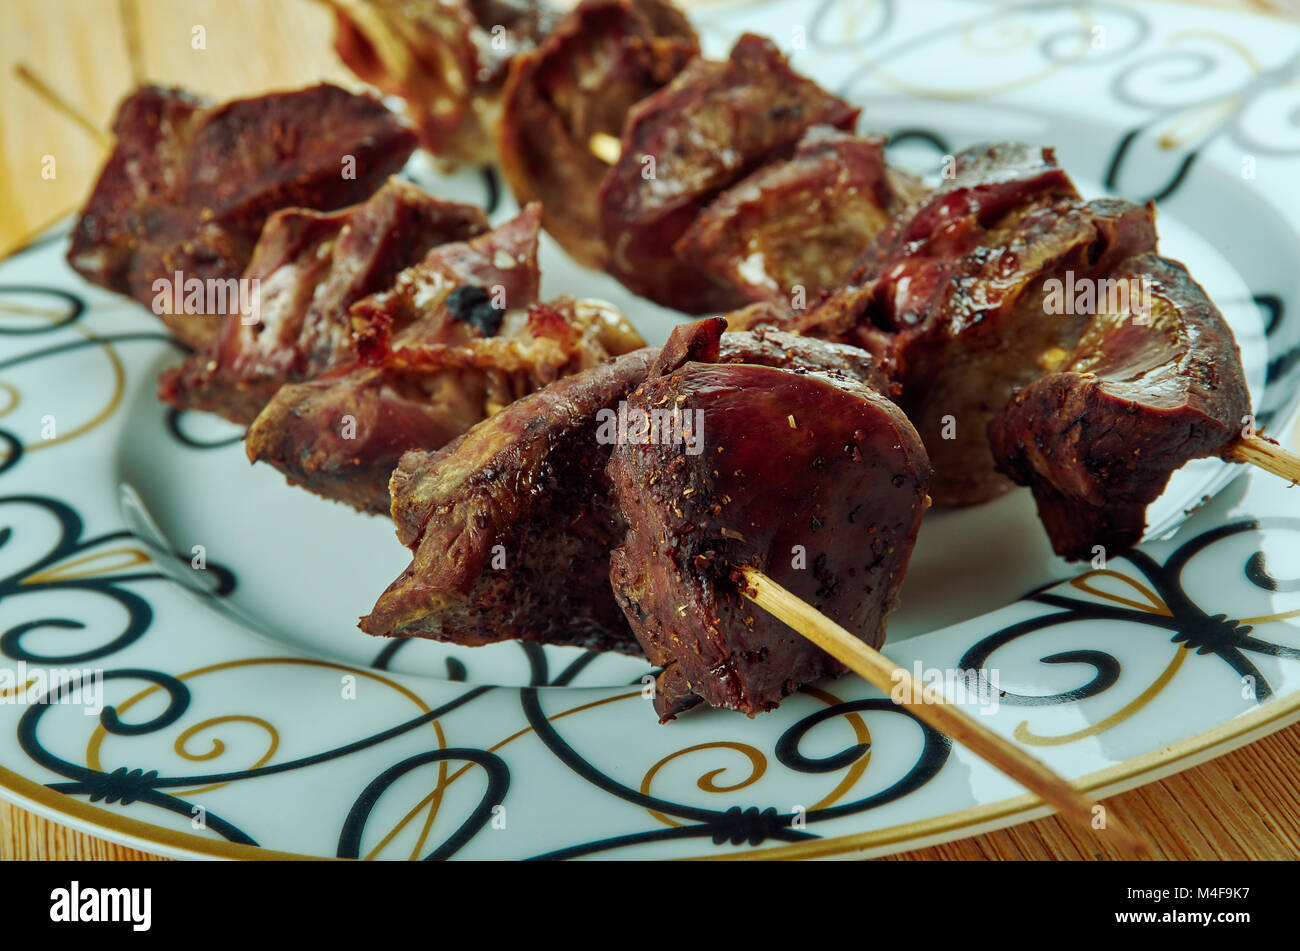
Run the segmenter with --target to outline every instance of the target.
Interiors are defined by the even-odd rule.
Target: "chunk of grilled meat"
[[[271,463],[291,483],[373,514],[390,513],[389,478],[407,450],[437,449],[529,393],[643,343],[618,313],[604,303],[563,298],[506,315],[497,335],[449,343],[414,342],[394,350],[382,360],[345,367],[314,380],[283,386],[249,430],[246,448],[250,460]]]
[[[595,187],[609,168],[592,150],[592,140],[601,135],[619,138],[630,106],[670,81],[699,52],[698,41],[686,18],[665,0],[585,0],[566,16],[537,50],[517,57],[505,86],[497,146],[501,168],[518,201],[543,201],[545,229],[577,260],[592,267],[603,267],[606,256]]]
[[[1052,279],[1093,281],[1105,276],[1129,256],[1155,248],[1153,209],[1115,200],[1081,201],[1047,150],[999,146],[977,148],[958,157],[956,178],[918,204],[907,217],[881,236],[854,284],[812,307],[798,321],[803,331],[845,341],[874,342],[882,330],[892,337],[902,371],[900,404],[923,437],[935,467],[934,500],[939,505],[966,505],[985,501],[1008,490],[1012,484],[999,472],[987,439],[987,424],[1006,404],[1015,390],[1044,374],[1057,354],[1072,347],[1087,326],[1087,317],[1047,312],[1043,284]]]
[[[437,452],[406,453],[392,479],[393,515],[400,539],[415,553],[411,565],[389,586],[361,626],[368,634],[423,637],[471,645],[509,638],[641,653],[609,588],[609,551],[622,542],[627,525],[611,499],[604,467],[617,440],[618,405],[645,378],[661,349],[645,348],[561,380],[509,406]],[[677,330],[663,351],[700,346],[700,337],[721,338],[721,360],[817,369],[880,379],[868,356],[861,351],[787,334],[722,333],[726,321],[714,318]],[[494,552],[505,560],[493,565]]]
[[[490,164],[493,160],[492,130],[499,112],[501,91],[512,59],[535,48],[552,29],[559,15],[548,3],[530,0],[331,0],[336,26],[334,46],[341,59],[359,78],[385,92],[402,98],[426,148],[448,163]]]
[[[615,404],[644,377],[654,353],[640,349],[545,388],[511,405],[436,452],[415,451],[405,454],[391,481],[392,513],[400,540],[415,553],[411,564],[386,590],[360,626],[369,634],[426,637],[470,646],[515,639],[637,654],[641,653],[609,591],[608,556],[623,526],[609,498],[603,472],[610,448],[596,440],[597,412]]]
[[[320,377],[282,386],[249,428],[247,448],[250,459],[274,464],[292,483],[367,511],[388,511],[387,482],[403,451],[414,448],[436,448],[504,405],[560,376],[604,359],[611,353],[643,345],[640,337],[612,309],[563,301],[553,307],[528,308],[535,303],[539,278],[536,256],[540,210],[532,205],[509,223],[468,241],[437,245],[420,263],[402,272],[391,288],[352,306],[358,352],[351,361]]]
[[[620,157],[604,179],[598,198],[604,239],[609,249],[607,269],[630,289],[661,304],[691,313],[724,312],[745,306],[747,299],[689,261],[668,253],[705,206],[720,193],[766,162],[789,156],[804,133],[812,126],[825,125],[848,130],[855,124],[859,111],[795,73],[770,41],[747,33],[737,42],[726,62],[695,59],[668,85],[632,106],[625,124]]]
[[[284,207],[330,211],[366,198],[404,164],[416,145],[415,133],[373,97],[353,94],[331,84],[212,105],[181,90],[144,86],[121,102],[113,125],[117,141],[73,230],[68,262],[89,281],[157,308],[173,336],[195,349],[216,337],[221,316],[171,312],[171,293],[160,294],[155,280],[235,281],[244,273],[268,216]]]
[[[365,202],[335,212],[323,213],[300,209],[281,209],[268,219],[243,279],[260,282],[259,318],[253,323],[233,316],[222,323],[217,339],[160,377],[159,397],[174,406],[215,412],[234,422],[249,425],[283,383],[311,379],[358,358],[349,308],[362,298],[389,287],[402,269],[415,265],[435,246],[467,240],[488,230],[487,219],[478,207],[435,199],[417,187],[392,179]]]
[[[1098,544],[1111,553],[1134,546],[1144,534],[1147,508],[1163,491],[1173,471],[1192,459],[1219,454],[1238,436],[1251,410],[1237,346],[1219,311],[1181,264],[1148,253],[1128,259],[1108,276],[1129,286],[1128,308],[1102,309],[1056,369],[1022,388],[988,426],[992,450],[1001,471],[1033,491],[1040,516],[1057,553],[1070,559],[1091,559]],[[1149,295],[1149,313],[1134,298],[1141,293]]]
[[[1221,315],[1182,267],[1155,254],[1154,209],[1112,200],[1082,202],[1049,151],[1015,144],[973,148],[957,158],[956,177],[909,210],[876,241],[849,285],[787,323],[818,336],[893,349],[902,387],[901,404],[924,437],[937,471],[933,495],[939,504],[970,504],[995,496],[1014,482],[1032,487],[1043,524],[1058,554],[1071,559],[1090,558],[1096,545],[1114,552],[1138,543],[1144,533],[1147,507],[1162,493],[1172,472],[1193,458],[1220,454],[1237,437],[1250,405],[1237,346]],[[1062,287],[1092,292],[1062,308]],[[1149,296],[1153,311],[1144,314],[1137,302]],[[778,310],[757,316],[781,325]]]
[[[722,193],[704,209],[672,248],[678,259],[692,262],[749,301],[767,301],[786,310],[816,301],[822,292],[841,288],[872,241],[908,206],[926,191],[919,179],[886,165],[883,136],[856,137],[822,125],[807,131],[791,158],[762,167]]]
[[[614,448],[608,468],[613,497],[628,526],[623,544],[611,554],[611,580],[616,597],[651,662],[661,666],[654,707],[665,721],[700,701],[752,715],[771,709],[805,682],[845,671],[841,664],[767,613],[754,607],[740,594],[737,566],[756,567],[871,645],[880,646],[926,505],[930,466],[921,441],[901,411],[871,387],[837,372],[797,372],[760,366],[715,364],[716,353],[698,346],[662,356],[649,377],[629,398],[629,416],[640,411],[645,428]]]

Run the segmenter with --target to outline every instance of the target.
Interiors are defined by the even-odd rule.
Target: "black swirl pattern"
[[[1142,575],[1169,610],[1169,615],[1097,602],[1051,592],[1033,593],[1027,600],[1062,610],[1013,624],[980,640],[965,653],[958,665],[963,669],[989,670],[991,656],[1002,647],[1032,633],[1072,623],[1103,620],[1124,622],[1136,630],[1152,630],[1166,634],[1170,641],[1199,656],[1216,657],[1253,685],[1255,698],[1262,703],[1274,695],[1273,687],[1248,655],[1252,654],[1300,659],[1300,649],[1262,639],[1251,628],[1220,613],[1212,615],[1201,608],[1183,586],[1182,575],[1191,560],[1216,543],[1235,536],[1263,530],[1300,531],[1300,519],[1276,518],[1241,520],[1206,531],[1176,549],[1162,565],[1140,549],[1122,554]],[[1004,692],[1001,701],[1018,705],[1072,704],[1106,691],[1119,679],[1120,665],[1116,657],[1099,650],[1079,650],[1042,657],[1040,662],[1056,664],[1081,663],[1094,667],[1093,679],[1070,690],[1051,695],[1029,696]],[[1265,572],[1263,552],[1256,552],[1243,564],[1243,576],[1258,588],[1271,591],[1300,589],[1300,584],[1288,580],[1280,581]]]

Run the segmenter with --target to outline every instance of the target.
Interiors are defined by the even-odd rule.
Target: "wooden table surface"
[[[107,148],[106,128],[117,100],[140,78],[183,85],[220,98],[327,79],[347,83],[352,79],[331,52],[331,18],[322,5],[304,0],[28,0],[5,0],[0,20],[0,162],[7,173],[0,181],[0,256],[76,208],[84,198]],[[1159,857],[1174,859],[1293,859],[1300,856],[1300,724],[1209,763],[1105,801],[1106,807],[1148,838]],[[1115,857],[1101,842],[1052,817],[998,832],[896,856],[900,859],[1022,859]],[[0,859],[155,859],[151,855],[77,832],[0,801]],[[1300,14],[1300,0],[1221,0],[1217,5]],[[50,95],[63,100],[84,116],[82,123],[49,106]],[[31,80],[13,81],[24,64],[47,91],[38,95]],[[191,41],[196,25],[205,28],[206,50],[194,50]],[[41,176],[46,155],[56,157],[55,177]],[[141,55],[134,71],[128,53],[133,37]]]

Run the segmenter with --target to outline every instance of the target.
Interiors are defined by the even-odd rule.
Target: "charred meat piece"
[[[407,452],[391,479],[392,511],[400,540],[414,552],[413,561],[383,594],[360,628],[371,634],[423,637],[467,645],[514,639],[640,654],[639,648],[609,590],[608,553],[622,533],[622,521],[610,501],[603,473],[610,447],[596,440],[597,414],[624,397],[647,373],[654,352],[641,349],[556,383],[508,407],[437,452]]]
[[[611,586],[650,662],[663,666],[655,697],[655,709],[665,720],[700,701],[752,715],[772,708],[803,683],[845,670],[838,662],[738,593],[736,566],[756,567],[870,644],[880,646],[926,505],[930,468],[921,440],[898,408],[868,386],[838,374],[800,373],[753,365],[719,365],[700,361],[699,351],[682,354],[689,362],[661,359],[651,377],[630,396],[628,413],[641,427],[615,448],[607,471],[615,500],[628,528],[623,545],[611,553]]]
[[[683,15],[664,0],[584,0],[563,20],[536,51],[517,57],[505,88],[497,147],[501,168],[519,202],[543,201],[545,228],[577,261],[601,269],[606,255],[601,229],[596,186],[610,167],[593,153],[592,142],[600,136],[620,138],[628,109],[672,79],[699,52],[697,38]]]
[[[437,452],[406,453],[392,479],[393,514],[400,540],[415,552],[411,565],[387,589],[361,627],[370,634],[422,637],[473,645],[507,638],[641,653],[609,585],[609,551],[623,540],[626,524],[610,497],[605,465],[619,436],[619,405],[647,374],[662,351],[646,347],[562,380],[513,404]],[[875,375],[862,351],[786,334],[721,334],[726,321],[714,318],[677,329],[663,353],[721,353],[716,359],[824,369],[827,373]],[[493,552],[504,553],[504,564],[492,565]]]
[[[1152,209],[1112,200],[1082,202],[1048,151],[1011,146],[982,147],[958,158],[956,179],[913,208],[909,216],[884,233],[867,256],[856,282],[815,305],[797,321],[803,332],[876,347],[882,332],[891,336],[902,373],[902,406],[923,437],[936,470],[932,498],[939,505],[967,505],[985,501],[1007,491],[1012,484],[998,471],[987,441],[987,424],[1007,403],[1015,389],[1039,377],[1076,342],[1087,324],[1085,316],[1049,313],[1044,286],[1048,280],[1078,279],[1087,282],[1105,276],[1128,256],[1156,247]]]
[[[541,208],[530,204],[513,219],[487,233],[466,241],[434,247],[421,262],[399,273],[391,287],[358,302],[352,308],[353,325],[363,359],[381,362],[391,350],[413,344],[447,344],[496,335],[507,310],[525,308],[537,300],[540,276],[537,258]]]
[[[793,72],[772,42],[750,34],[742,36],[725,62],[696,59],[664,88],[637,103],[627,116],[620,157],[605,178],[598,197],[604,239],[609,249],[607,269],[630,289],[663,305],[692,313],[723,312],[744,306],[748,300],[689,261],[673,256],[671,250],[700,212],[717,195],[765,163],[790,156],[801,137],[811,126],[822,125],[848,130],[855,124],[859,111]]]
[[[420,263],[401,272],[391,288],[355,303],[351,311],[357,354],[328,374],[281,387],[250,427],[246,447],[250,460],[272,463],[289,481],[322,495],[377,514],[388,511],[387,481],[404,450],[438,447],[507,403],[551,380],[567,365],[569,372],[609,356],[601,341],[632,350],[643,342],[613,309],[596,307],[526,310],[535,303],[540,276],[536,260],[540,210],[531,205],[509,222],[477,238],[435,246]]]
[[[554,26],[559,14],[539,0],[354,0],[348,3],[332,2],[336,28],[334,46],[341,59],[359,78],[384,92],[402,98],[426,148],[449,163],[489,164],[494,160],[491,131],[499,111],[501,91],[512,59],[535,48]]]
[[[1150,253],[1131,258],[1109,275],[1116,288],[1127,287],[1128,294],[1113,293],[1116,306],[1101,309],[1055,372],[1047,373],[1020,390],[988,426],[989,438],[999,469],[1018,483],[1032,488],[1042,521],[1058,554],[1073,560],[1093,557],[1096,544],[1111,552],[1130,548],[1144,535],[1146,507],[1162,493],[1172,472],[1192,459],[1218,454],[1237,437],[1250,407],[1237,346],[1220,313],[1182,265]]]
[[[795,330],[852,343],[862,334],[870,342],[878,341],[880,331],[891,333],[943,322],[942,300],[966,259],[982,245],[991,245],[1016,218],[1062,199],[1080,198],[1072,182],[1056,162],[1054,150],[1012,143],[976,146],[959,153],[941,187],[923,196],[890,223],[865,252],[846,285],[791,322]]]
[[[364,203],[331,213],[286,208],[270,216],[243,277],[260,287],[257,320],[231,317],[222,323],[217,340],[161,376],[159,398],[178,407],[211,411],[247,426],[283,384],[315,378],[333,367],[355,361],[357,354],[349,308],[360,299],[390,286],[401,269],[417,264],[432,247],[471,238],[487,230],[487,220],[478,207],[434,199],[415,186],[393,179]]]
[[[1066,200],[1027,215],[963,258],[963,266],[950,280],[947,293],[933,305],[937,320],[903,332],[898,343],[904,368],[901,404],[926,442],[936,470],[933,497],[939,505],[968,505],[994,498],[1012,487],[996,467],[987,439],[987,424],[1006,405],[1015,390],[1041,376],[1077,341],[1089,321],[1086,315],[1052,314],[1047,305],[1047,280],[1098,280],[1133,253],[1154,248],[1156,242],[1152,209],[1110,199],[1083,203]]]
[[[404,164],[417,143],[413,132],[377,100],[327,84],[212,106],[181,91],[148,86],[135,90],[119,107],[114,126],[117,142],[75,227],[68,256],[69,264],[90,282],[132,297],[157,311],[176,338],[196,349],[217,336],[220,316],[171,312],[172,294],[159,294],[158,279],[233,282],[243,274],[268,216],[284,207],[331,210],[363,200]]]
[[[883,136],[856,137],[821,125],[807,131],[792,158],[762,167],[730,188],[708,205],[673,247],[677,258],[694,263],[750,301],[768,301],[789,310],[797,295],[803,299],[794,305],[799,307],[844,284],[867,248],[903,209],[924,194],[924,185],[917,179],[885,164]]]
[[[389,479],[405,451],[419,449],[435,450],[527,394],[642,344],[642,340],[617,312],[603,303],[562,299],[505,314],[496,333],[450,343],[412,341],[381,358],[341,368],[314,380],[283,386],[250,428],[245,446],[250,460],[271,463],[293,484],[376,515],[390,512]]]

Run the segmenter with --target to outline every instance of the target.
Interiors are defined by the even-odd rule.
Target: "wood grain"
[[[14,67],[24,64],[99,127],[108,130],[117,102],[135,85],[129,64],[123,11],[138,18],[144,80],[183,87],[221,99],[326,80],[348,85],[356,82],[331,51],[332,17],[322,5],[301,0],[224,0],[220,3],[187,0],[5,0],[0,42],[0,160],[7,174],[0,178],[0,257],[83,203],[104,156],[103,147],[79,125],[55,110],[26,83],[15,81]],[[53,179],[41,175],[47,155],[55,159]],[[203,27],[204,49],[194,49],[195,27]]]
[[[86,195],[102,158],[102,147],[75,122],[54,111],[26,85],[13,80],[14,66],[26,62],[57,92],[106,129],[115,104],[132,86],[122,8],[137,7],[145,78],[151,81],[178,84],[221,98],[321,80],[352,82],[331,51],[329,14],[319,5],[305,0],[57,0],[5,0],[0,41],[0,168],[0,256],[78,206]],[[1293,778],[1300,772],[1300,728],[1299,724],[1207,764],[1105,801],[1107,807],[1151,842],[1158,857],[1173,859],[1300,859],[1300,792]],[[1065,859],[1119,857],[1069,824],[1052,817],[998,832],[892,856],[891,860]],[[0,859],[150,860],[157,857],[72,830],[0,801]],[[1217,6],[1237,5],[1247,9],[1300,9],[1300,0],[1218,0]],[[206,29],[206,50],[194,50],[190,39],[196,24]],[[56,178],[45,180],[40,171],[46,154],[56,157]]]

